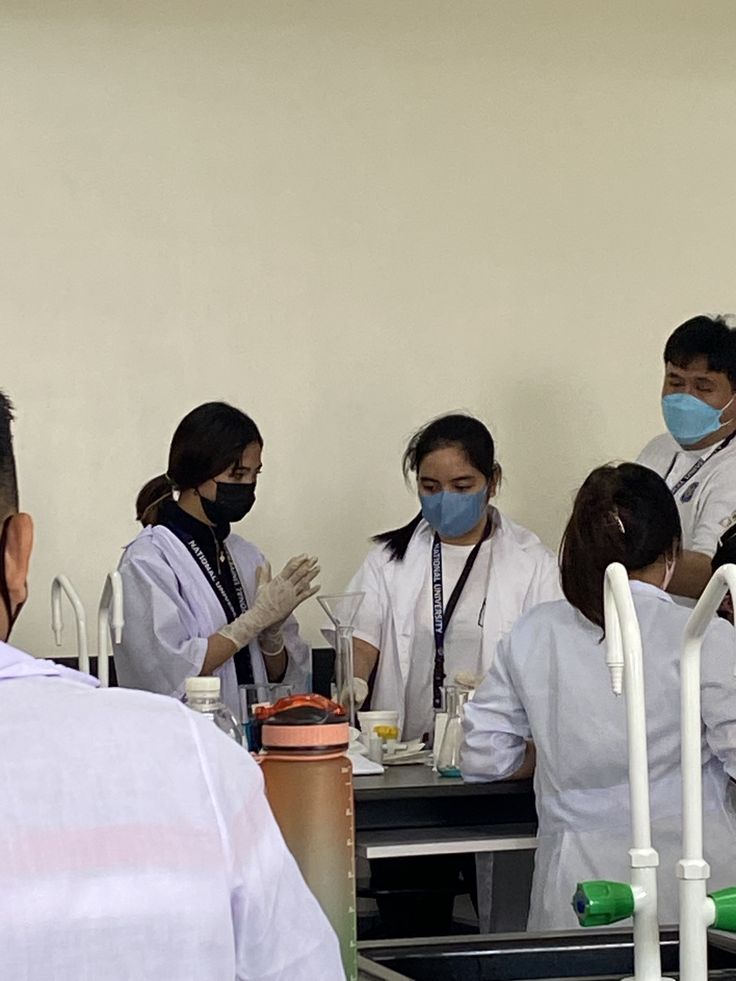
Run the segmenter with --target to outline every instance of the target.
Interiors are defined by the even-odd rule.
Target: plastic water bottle
[[[184,700],[188,707],[210,718],[219,729],[242,746],[243,744],[243,734],[241,726],[229,710],[220,700],[221,682],[219,677],[213,676],[199,676],[187,678],[185,682],[186,694]]]
[[[255,710],[263,722],[261,731],[264,753],[262,765],[268,799],[288,847],[299,866],[305,880],[334,929],[340,942],[343,964],[348,981],[357,980],[356,899],[352,767],[345,755],[349,739],[348,723],[344,708],[318,695],[311,694],[282,699],[272,707]]]

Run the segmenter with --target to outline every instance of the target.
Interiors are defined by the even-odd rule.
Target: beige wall
[[[38,535],[30,601],[16,638],[40,653],[50,653],[47,583],[61,569],[77,582],[91,613],[103,574],[136,531],[132,503],[142,481],[163,470],[172,429],[185,411],[204,399],[227,398],[254,414],[266,437],[265,467],[256,510],[242,528],[279,563],[297,550],[321,554],[324,588],[337,591],[362,559],[370,533],[405,521],[416,508],[399,475],[399,457],[406,438],[418,423],[458,406],[480,414],[494,430],[506,476],[500,504],[555,547],[574,489],[591,466],[613,457],[632,457],[657,429],[661,346],[669,330],[692,312],[733,309],[736,146],[734,111],[736,5],[731,2],[375,0],[209,3],[4,0],[0,7],[0,157],[2,384],[18,403],[17,441],[24,507],[36,516]],[[313,602],[304,615],[309,638],[316,639],[317,609]]]

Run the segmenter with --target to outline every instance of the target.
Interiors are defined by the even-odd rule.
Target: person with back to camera
[[[83,978],[110,981],[338,981],[344,977],[337,938],[287,849],[265,797],[260,769],[247,752],[220,732],[212,722],[173,699],[145,692],[97,688],[95,679],[17,650],[6,642],[26,597],[33,528],[30,516],[19,512],[9,402],[0,392],[0,739],[3,751],[0,760],[0,945],[3,978],[9,981],[78,981]]]
[[[666,591],[680,558],[681,527],[675,500],[662,478],[644,466],[626,463],[594,469],[580,489],[562,541],[560,560],[564,600],[542,605],[523,617],[499,646],[493,667],[465,712],[461,768],[465,781],[503,780],[530,773],[536,752],[535,787],[539,828],[528,930],[556,930],[578,926],[570,901],[578,881],[601,879],[627,881],[629,868],[630,820],[625,702],[612,695],[603,632],[603,589],[605,569],[614,561],[627,568],[641,631],[646,695],[653,847],[659,851],[660,867],[672,873],[659,878],[659,911],[662,924],[678,922],[678,895],[674,870],[681,851],[680,700],[679,660],[689,609],[674,602]],[[702,743],[705,858],[711,863],[713,890],[728,886],[736,877],[736,817],[728,795],[729,774],[736,775],[736,680],[733,675],[734,631],[724,620],[714,619],[705,636],[702,654]]]
[[[375,536],[375,544],[347,589],[366,593],[357,615],[354,640],[357,689],[365,695],[364,684],[376,670],[372,707],[398,710],[405,740],[432,734],[434,710],[439,707],[442,684],[482,678],[490,666],[499,637],[509,630],[520,615],[542,601],[560,597],[559,575],[554,557],[533,533],[511,521],[491,504],[501,479],[493,438],[484,423],[466,414],[449,414],[432,421],[413,435],[403,457],[404,474],[415,473],[421,510],[406,526]]]
[[[263,441],[257,426],[245,413],[223,402],[207,403],[191,411],[178,425],[170,445],[168,473],[147,483],[137,497],[137,516],[145,528],[125,550],[119,566],[124,588],[125,628],[121,644],[115,646],[115,667],[120,685],[183,697],[186,677],[215,674],[221,677],[223,702],[240,718],[238,685],[282,680],[301,692],[308,689],[311,671],[310,650],[299,634],[293,610],[319,590],[313,583],[319,572],[316,560],[302,554],[290,560],[273,580],[265,557],[255,545],[231,533],[231,524],[244,518],[254,504],[257,478],[260,472]]]
[[[668,432],[653,439],[640,454],[638,462],[652,469],[664,478],[676,501],[682,527],[682,552],[669,589],[676,596],[697,599],[710,578],[712,558],[721,534],[736,518],[736,331],[721,317],[697,316],[680,325],[668,339],[664,352],[665,374],[662,392],[662,409]]]

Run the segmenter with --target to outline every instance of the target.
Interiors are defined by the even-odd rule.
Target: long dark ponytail
[[[416,474],[423,459],[435,450],[453,446],[463,451],[474,468],[481,472],[490,482],[501,471],[495,459],[495,445],[490,432],[484,424],[472,416],[465,414],[448,414],[434,420],[423,427],[413,435],[403,455],[402,466],[405,479],[409,479],[410,474]],[[410,522],[399,528],[376,535],[372,539],[375,543],[384,545],[394,561],[403,561],[412,537],[422,518],[421,510]]]

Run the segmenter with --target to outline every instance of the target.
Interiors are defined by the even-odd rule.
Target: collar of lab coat
[[[37,658],[19,650],[4,642],[0,642],[0,681],[36,676],[63,677],[92,686],[99,686],[98,680],[86,674],[72,670],[49,659]]]
[[[632,593],[645,593],[656,597],[666,602],[671,603],[675,602],[671,595],[660,588],[649,583],[643,582],[639,580],[630,580],[630,586]]]

